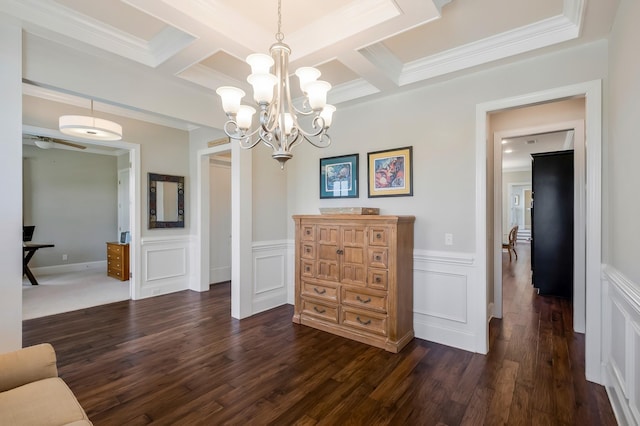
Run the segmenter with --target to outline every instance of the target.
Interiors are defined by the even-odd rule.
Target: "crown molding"
[[[55,40],[70,47],[76,47],[69,44],[71,40],[76,39],[80,40],[84,43],[143,64],[152,67],[156,67],[172,56],[186,47],[197,38],[175,28],[168,26],[151,40],[147,41],[105,24],[97,20],[68,8],[62,7],[53,0],[5,0],[3,7],[7,12],[21,19],[33,34],[40,35],[50,38],[60,34],[68,39]]]
[[[494,36],[418,60],[406,64],[400,77],[400,86],[432,78],[523,53],[579,37],[579,27],[563,16],[558,16]]]
[[[335,105],[352,100],[375,94],[381,91],[364,79],[358,79],[353,81],[334,86],[328,94],[328,103]]]

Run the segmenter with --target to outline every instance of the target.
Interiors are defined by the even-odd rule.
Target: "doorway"
[[[232,240],[231,227],[231,151],[210,156],[210,196],[209,200],[210,216],[210,246],[209,283],[214,284],[231,281],[232,250],[231,245]]]
[[[601,321],[602,308],[599,297],[602,241],[601,217],[602,110],[602,80],[594,81],[561,87],[544,91],[478,104],[476,110],[476,248],[478,271],[478,280],[486,285],[486,297],[479,299],[477,307],[477,320],[478,352],[484,353],[488,352],[489,329],[487,320],[494,316],[497,308],[497,300],[500,296],[494,285],[493,274],[495,266],[495,224],[493,220],[488,220],[493,213],[494,205],[492,201],[496,184],[493,174],[496,163],[494,160],[495,142],[488,132],[491,113],[503,110],[581,96],[585,96],[585,140],[589,140],[589,147],[584,160],[587,191],[584,195],[585,205],[585,224],[586,234],[582,233],[589,242],[584,244],[585,250],[585,342],[585,374],[588,380],[598,383],[602,382],[600,367],[602,342]]]
[[[196,225],[199,237],[199,255],[195,260],[195,268],[196,276],[191,289],[197,291],[208,291],[210,283],[210,191],[210,156],[231,152],[231,236],[231,304],[231,316],[237,319],[246,318],[252,314],[252,302],[251,298],[253,281],[252,244],[252,182],[245,176],[251,176],[252,156],[250,151],[243,151],[237,143],[227,143],[202,149],[197,152],[196,159]]]
[[[68,257],[69,265],[63,264],[67,259],[66,253],[62,255],[63,265],[43,268],[48,273],[52,273],[50,283],[57,285],[57,293],[64,299],[58,306],[59,311],[51,311],[56,305],[49,302],[46,310],[35,309],[31,314],[41,316],[108,303],[118,300],[124,300],[137,297],[136,287],[140,282],[139,262],[140,202],[137,191],[139,179],[139,145],[120,141],[106,143],[98,141],[73,141],[84,148],[81,152],[93,153],[96,158],[103,154],[119,157],[112,173],[114,189],[113,205],[104,208],[117,212],[112,220],[113,226],[107,235],[102,236],[104,243],[92,245],[94,251],[106,257],[107,251],[106,242],[119,241],[120,233],[119,227],[127,227],[131,240],[129,253],[131,277],[125,281],[119,281],[107,276],[106,262],[102,261],[77,262],[70,254]],[[86,204],[88,209],[95,208],[96,204],[91,202],[91,196],[99,196],[98,191],[86,192],[87,186],[70,171],[66,170],[73,175],[62,185],[57,181],[60,193],[66,197],[74,195],[74,187],[85,188],[84,195],[76,195]],[[53,138],[62,139],[61,135],[54,130],[27,125],[23,125],[23,133]],[[118,289],[110,292],[100,288],[99,282],[106,282],[118,285]],[[50,209],[47,214],[65,215],[64,209],[70,207],[59,199],[62,210]],[[94,289],[98,291],[94,294],[81,289],[91,283],[97,284]],[[62,291],[59,284],[69,284],[68,288]],[[76,226],[75,233],[87,234]],[[91,168],[82,161],[78,167]],[[89,169],[89,175],[93,177],[94,173]],[[89,221],[91,216],[87,215],[83,216]],[[46,300],[51,301],[50,296],[45,296]],[[57,164],[59,170],[63,164]],[[65,300],[65,295],[72,296]]]

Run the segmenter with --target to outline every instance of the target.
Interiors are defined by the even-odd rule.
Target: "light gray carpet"
[[[105,270],[101,269],[89,269],[78,272],[67,272],[56,274],[49,274],[40,276],[36,275],[39,285],[34,287],[25,276],[23,280],[23,320],[42,317],[129,299],[129,281],[123,282],[107,276]]]

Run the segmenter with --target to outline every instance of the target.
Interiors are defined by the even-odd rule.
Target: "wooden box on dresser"
[[[414,337],[413,322],[413,245],[415,216],[343,215],[295,215],[295,302],[293,322],[312,327],[397,353]]]
[[[114,278],[124,281],[129,280],[129,244],[122,244],[115,242],[107,242],[107,275]]]

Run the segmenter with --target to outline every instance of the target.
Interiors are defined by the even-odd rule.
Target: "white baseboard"
[[[69,264],[30,268],[30,269],[34,275],[40,276],[64,273],[73,272],[80,272],[90,270],[97,270],[101,269],[105,271],[106,275],[107,267],[107,261],[105,260],[103,261],[99,261]]]
[[[227,266],[219,267],[214,267],[210,268],[209,277],[209,283],[214,284],[229,281],[231,280],[231,265]]]

